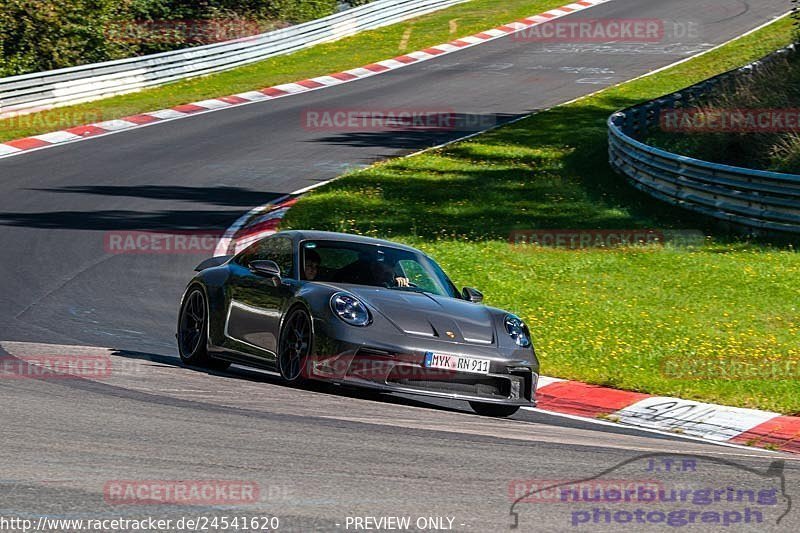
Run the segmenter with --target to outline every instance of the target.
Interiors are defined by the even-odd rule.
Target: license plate
[[[443,369],[461,372],[488,374],[490,369],[490,360],[476,357],[432,353],[428,351],[425,355],[424,366],[428,368]]]

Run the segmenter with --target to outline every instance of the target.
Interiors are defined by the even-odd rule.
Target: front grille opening
[[[390,357],[396,354],[391,352],[375,348],[365,347],[359,347],[356,354],[357,356],[361,356]]]
[[[533,400],[533,376],[532,371],[528,368],[509,368],[509,374],[522,381],[521,388],[522,395],[526,400],[531,401]]]
[[[458,394],[495,399],[508,399],[511,394],[511,381],[508,379],[477,375],[464,377],[453,373],[439,373],[423,377],[405,377],[394,370],[387,379],[387,383],[414,388],[437,392]]]

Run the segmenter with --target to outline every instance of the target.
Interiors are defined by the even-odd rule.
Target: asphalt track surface
[[[177,301],[193,266],[202,258],[194,255],[122,255],[106,253],[105,233],[123,230],[224,229],[244,212],[275,197],[338,175],[345,170],[465,135],[470,131],[420,132],[320,132],[301,127],[304,110],[353,109],[442,108],[488,120],[510,120],[648,72],[730,39],[788,10],[787,1],[677,0],[659,1],[617,0],[577,14],[577,18],[658,18],[667,21],[665,42],[645,44],[535,43],[503,39],[361,81],[265,103],[250,105],[0,160],[0,244],[4,259],[0,264],[0,349],[10,356],[70,354],[83,350],[113,353],[113,374],[99,379],[2,380],[0,419],[0,516],[97,518],[273,515],[281,518],[281,530],[355,530],[347,516],[376,516],[450,517],[454,531],[508,530],[512,520],[511,480],[575,480],[602,474],[613,479],[650,479],[692,487],[748,487],[780,476],[759,476],[781,458],[787,495],[800,485],[800,466],[794,458],[763,451],[728,447],[526,411],[509,420],[487,420],[470,414],[466,404],[395,397],[376,398],[327,386],[305,391],[281,385],[274,376],[242,369],[214,374],[180,366],[173,343]],[[112,505],[102,497],[106,482],[117,480],[247,480],[261,487],[258,502],[246,505]],[[598,505],[521,503],[516,506],[522,531],[676,529],[645,523],[571,525],[575,512]],[[700,467],[675,480],[676,472],[648,471],[646,453],[700,454]],[[791,506],[786,499],[768,509],[759,530],[797,531],[800,511],[794,509],[777,525],[777,515]],[[673,34],[673,24],[696,23],[696,38]],[[735,529],[717,523],[682,527],[706,531]],[[602,473],[627,460],[633,462],[610,473]]]

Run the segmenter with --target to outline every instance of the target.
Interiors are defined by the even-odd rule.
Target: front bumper
[[[414,345],[409,347],[405,336],[391,342],[355,343],[352,339],[342,340],[323,335],[318,330],[315,355],[310,357],[306,367],[306,378],[363,387],[388,392],[405,393],[460,400],[523,406],[535,406],[535,392],[538,379],[538,367],[535,360],[500,358],[492,346],[478,347],[437,341],[420,344],[416,339],[411,339]],[[488,374],[459,372],[427,368],[423,365],[426,351],[489,358],[491,362]]]

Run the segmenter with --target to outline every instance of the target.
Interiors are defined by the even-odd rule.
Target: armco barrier
[[[293,52],[318,44],[335,40],[367,30],[391,24],[467,1],[465,0],[375,0],[377,1],[320,19],[250,37],[145,56],[4,78],[0,79],[0,118],[59,106],[76,104],[114,95],[127,93],[180,80],[230,69],[276,56]]]
[[[608,120],[609,138],[609,159],[612,167],[627,178],[637,188],[663,201],[730,223],[735,227],[759,234],[800,235],[800,176],[748,169],[702,161],[649,146],[640,141],[650,127],[658,123],[663,110],[691,107],[702,96],[721,83],[755,72],[767,65],[796,52],[796,45],[791,45],[747,66],[723,74],[678,92],[613,114]]]

